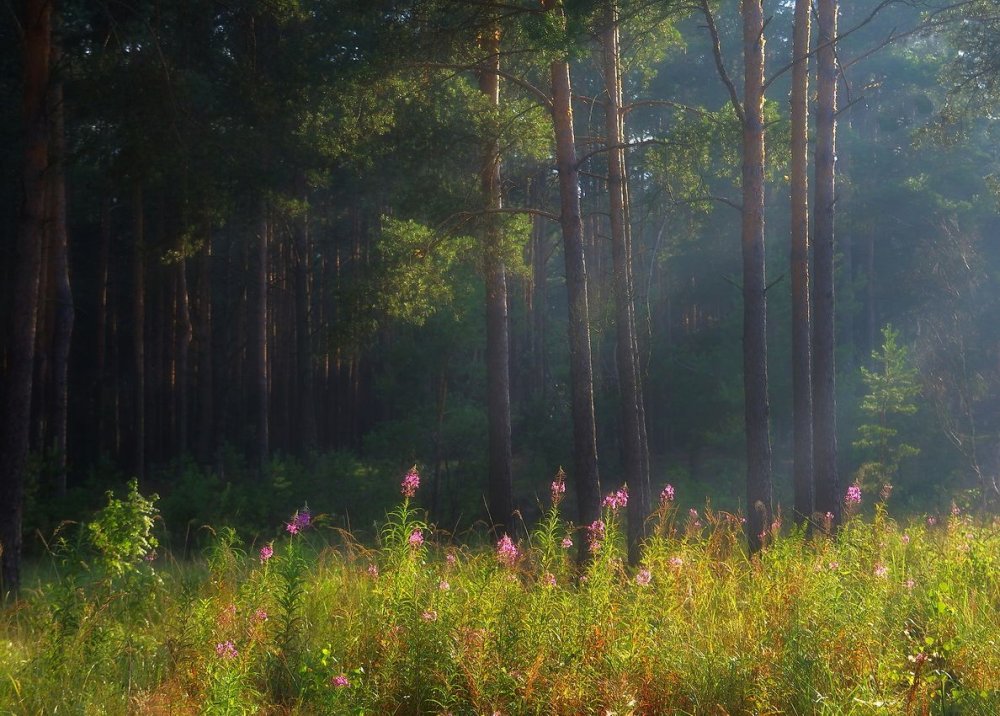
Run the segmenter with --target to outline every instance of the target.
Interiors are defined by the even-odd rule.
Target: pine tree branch
[[[700,8],[706,20],[708,30],[712,40],[713,53],[718,73],[729,93],[733,108],[741,124],[745,123],[745,115],[744,108],[740,100],[735,86],[727,70],[723,59],[720,36],[711,10],[708,4],[708,0],[700,0]]]

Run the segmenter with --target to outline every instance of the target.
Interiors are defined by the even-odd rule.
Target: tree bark
[[[837,435],[835,381],[834,227],[837,79],[835,48],[831,42],[836,37],[838,4],[835,0],[818,0],[817,105],[815,167],[816,175],[813,307],[814,311],[813,336],[813,351],[815,506],[820,513],[832,513],[835,525],[840,523],[842,509],[842,498],[837,469]]]
[[[513,531],[513,507],[509,361],[510,357],[506,276],[502,244],[502,229],[495,213],[484,216],[484,267],[486,295],[487,374],[489,454],[488,485],[488,502],[491,520],[508,535]],[[481,39],[482,46],[489,54],[479,73],[479,88],[494,109],[499,108],[500,92],[500,30],[498,26],[490,27]],[[500,137],[489,137],[485,143],[480,182],[486,209],[494,212],[502,207]]]
[[[178,455],[183,458],[189,451],[189,403],[190,347],[193,336],[193,329],[190,312],[187,276],[187,260],[183,255],[177,263],[177,304],[178,324],[176,352],[177,436],[177,445]]]
[[[268,317],[268,235],[270,228],[266,203],[261,200],[258,233],[257,290],[257,323],[255,351],[256,355],[257,427],[257,449],[259,470],[263,473],[269,458],[269,411],[268,348],[267,343]]]
[[[765,249],[764,238],[764,178],[765,154],[763,109],[764,97],[764,20],[762,0],[742,0],[744,65],[745,69],[742,178],[742,238],[744,322],[743,329],[743,352],[747,471],[747,534],[751,552],[761,548],[763,533],[770,527],[772,510],[772,463],[769,433],[769,406],[767,365]]]
[[[146,438],[145,433],[146,418],[145,401],[145,266],[144,213],[142,185],[137,181],[133,188],[134,251],[133,256],[133,354],[135,383],[134,388],[134,443],[133,463],[134,473],[141,484],[144,479],[146,454],[145,449]]]
[[[24,134],[23,203],[18,226],[14,292],[9,319],[8,364],[3,418],[0,427],[0,585],[0,596],[16,596],[20,586],[24,473],[28,449],[38,289],[41,261],[40,251],[44,232],[46,181],[49,137],[45,109],[50,67],[51,23],[51,3],[47,0],[26,0],[22,19],[23,37],[23,90],[21,112]]]
[[[813,465],[811,345],[810,324],[809,264],[808,160],[808,92],[811,10],[810,0],[796,0],[794,15],[792,85],[791,90],[791,158],[790,179],[791,201],[791,268],[793,421],[793,483],[795,520],[800,523],[811,518],[814,505]]]
[[[613,291],[615,306],[618,380],[620,397],[622,456],[625,480],[631,490],[628,506],[628,551],[630,563],[636,564],[640,557],[640,544],[644,535],[645,520],[649,512],[648,463],[645,453],[641,387],[635,325],[631,243],[627,221],[626,199],[625,142],[622,81],[620,66],[618,2],[609,2],[606,8],[604,20],[606,26],[602,34],[602,67],[607,100],[605,107],[605,139],[608,150],[608,184],[613,271]]]
[[[215,434],[214,409],[213,355],[212,344],[212,234],[211,227],[207,228],[203,251],[199,261],[199,271],[198,330],[197,336],[198,348],[198,392],[199,418],[199,440],[198,451],[202,461],[207,463],[211,460]]]
[[[299,446],[304,456],[317,447],[317,429],[313,364],[313,351],[309,309],[309,278],[311,266],[309,233],[308,195],[304,176],[300,175],[297,180],[297,193],[304,206],[295,223],[295,265],[294,274],[297,375],[298,410],[300,423]]]
[[[593,375],[589,320],[588,287],[580,203],[580,184],[577,163],[571,98],[572,94],[569,62],[556,59],[550,67],[553,94],[552,111],[556,142],[556,157],[560,191],[561,220],[568,300],[568,325],[570,356],[570,373],[574,452],[574,483],[577,493],[579,523],[588,524],[600,517],[600,489],[593,394]]]

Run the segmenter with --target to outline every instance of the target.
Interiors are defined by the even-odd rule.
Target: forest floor
[[[58,545],[43,582],[35,582],[0,618],[0,712],[18,714],[182,714],[187,713],[362,714],[1000,714],[1000,524],[961,515],[896,523],[879,503],[868,517],[850,516],[835,536],[818,527],[808,536],[777,524],[762,553],[748,559],[739,517],[726,513],[682,512],[666,501],[653,517],[640,565],[627,566],[619,516],[613,505],[604,510],[603,525],[574,531],[554,507],[530,534],[486,548],[462,547],[438,535],[406,501],[388,518],[378,548],[368,548],[306,513],[295,515],[272,543],[243,546],[232,530],[220,530],[203,560],[178,564],[167,555],[141,555],[143,532],[119,523],[118,552],[91,549],[85,566],[80,548]],[[574,562],[581,540],[593,556],[584,568]]]

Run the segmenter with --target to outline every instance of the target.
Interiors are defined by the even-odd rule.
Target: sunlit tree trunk
[[[489,454],[488,501],[491,519],[510,535],[513,529],[513,511],[511,453],[509,342],[506,274],[503,256],[501,227],[496,215],[487,214],[484,220],[484,268],[486,288],[487,370]],[[486,31],[480,45],[489,53],[479,73],[479,88],[493,108],[499,108],[500,92],[500,29],[495,26]],[[490,137],[486,143],[480,181],[487,212],[500,209],[502,205],[500,173],[500,137]]]
[[[602,34],[602,67],[607,98],[605,106],[605,138],[608,154],[608,183],[617,346],[617,363],[620,398],[623,461],[625,480],[631,491],[628,507],[628,549],[630,562],[636,564],[640,556],[639,548],[649,510],[647,458],[644,453],[642,397],[635,326],[631,242],[627,223],[624,114],[622,107],[622,83],[619,53],[619,22],[617,2],[608,2],[604,18],[605,28]]]
[[[747,534],[751,551],[761,548],[761,534],[770,527],[772,504],[772,462],[769,432],[769,405],[767,364],[765,247],[764,240],[764,178],[765,154],[763,109],[764,99],[764,19],[762,0],[742,0],[744,67],[744,103],[742,179],[742,239],[744,320],[743,331],[743,356],[747,468]]]
[[[15,262],[17,261],[8,330],[8,367],[3,398],[3,418],[0,424],[0,573],[0,595],[16,595],[20,586],[24,473],[28,449],[38,290],[44,224],[49,135],[45,112],[50,65],[51,27],[51,3],[47,0],[26,0],[21,21],[23,32],[23,87],[21,116],[24,133],[23,203],[18,225]]]
[[[298,437],[300,448],[304,454],[317,447],[317,431],[312,337],[309,310],[309,280],[311,268],[308,198],[304,176],[300,175],[297,181],[297,193],[304,206],[295,223],[294,288],[295,296],[295,318],[297,354],[296,376],[300,433]]]
[[[794,19],[792,84],[791,89],[791,163],[790,169],[791,215],[792,370],[793,396],[793,468],[794,514],[796,521],[801,522],[811,517],[814,500],[813,469],[811,343],[810,326],[809,258],[808,163],[808,90],[811,11],[810,0],[796,0]]]
[[[813,426],[815,481],[815,506],[818,513],[832,513],[836,524],[841,520],[842,498],[837,467],[837,435],[835,381],[834,233],[837,81],[836,55],[833,41],[836,36],[838,4],[835,0],[818,0],[818,14],[816,144],[815,159],[816,182],[814,207],[815,213],[813,305],[813,364],[814,420]]]
[[[577,493],[579,523],[588,524],[600,516],[600,490],[593,392],[593,374],[589,325],[589,311],[587,277],[580,203],[580,183],[577,163],[571,98],[572,94],[569,63],[563,59],[551,63],[552,109],[556,141],[556,157],[560,191],[561,223],[568,299],[571,396],[574,452],[574,482]]]

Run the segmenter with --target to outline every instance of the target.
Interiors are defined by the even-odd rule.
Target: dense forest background
[[[249,535],[305,504],[352,529],[369,529],[396,495],[399,476],[417,464],[429,487],[421,494],[432,518],[447,530],[512,521],[486,505],[514,507],[528,521],[563,465],[570,474],[570,501],[586,486],[573,480],[589,468],[602,484],[655,495],[668,481],[693,505],[707,498],[722,509],[746,509],[745,289],[741,241],[747,183],[740,177],[751,104],[745,101],[747,9],[756,3],[352,1],[350,0],[46,0],[10,4],[0,20],[0,368],[5,379],[4,506],[7,524],[22,503],[24,535],[47,534],[137,475],[144,492],[158,491],[170,547],[179,552],[197,546],[202,524],[233,524]],[[822,7],[814,17],[810,73],[824,53],[834,57],[837,106],[835,217],[836,459],[841,489],[854,482],[876,494],[886,481],[903,510],[940,510],[995,505],[1000,470],[1000,147],[992,98],[1000,8],[994,2],[843,4],[835,41],[820,41]],[[765,421],[775,505],[791,515],[794,419],[789,119],[795,2],[764,2],[763,231],[767,298]],[[588,337],[591,366],[594,454],[580,455],[580,362]],[[13,407],[29,321],[32,341],[28,413]],[[18,463],[10,436],[26,425],[29,453]],[[578,197],[580,258],[567,238]],[[35,212],[38,242],[25,244],[25,217]],[[557,101],[572,92],[569,125]],[[638,491],[628,476],[636,468],[649,485]],[[589,313],[578,331],[581,286]]]

